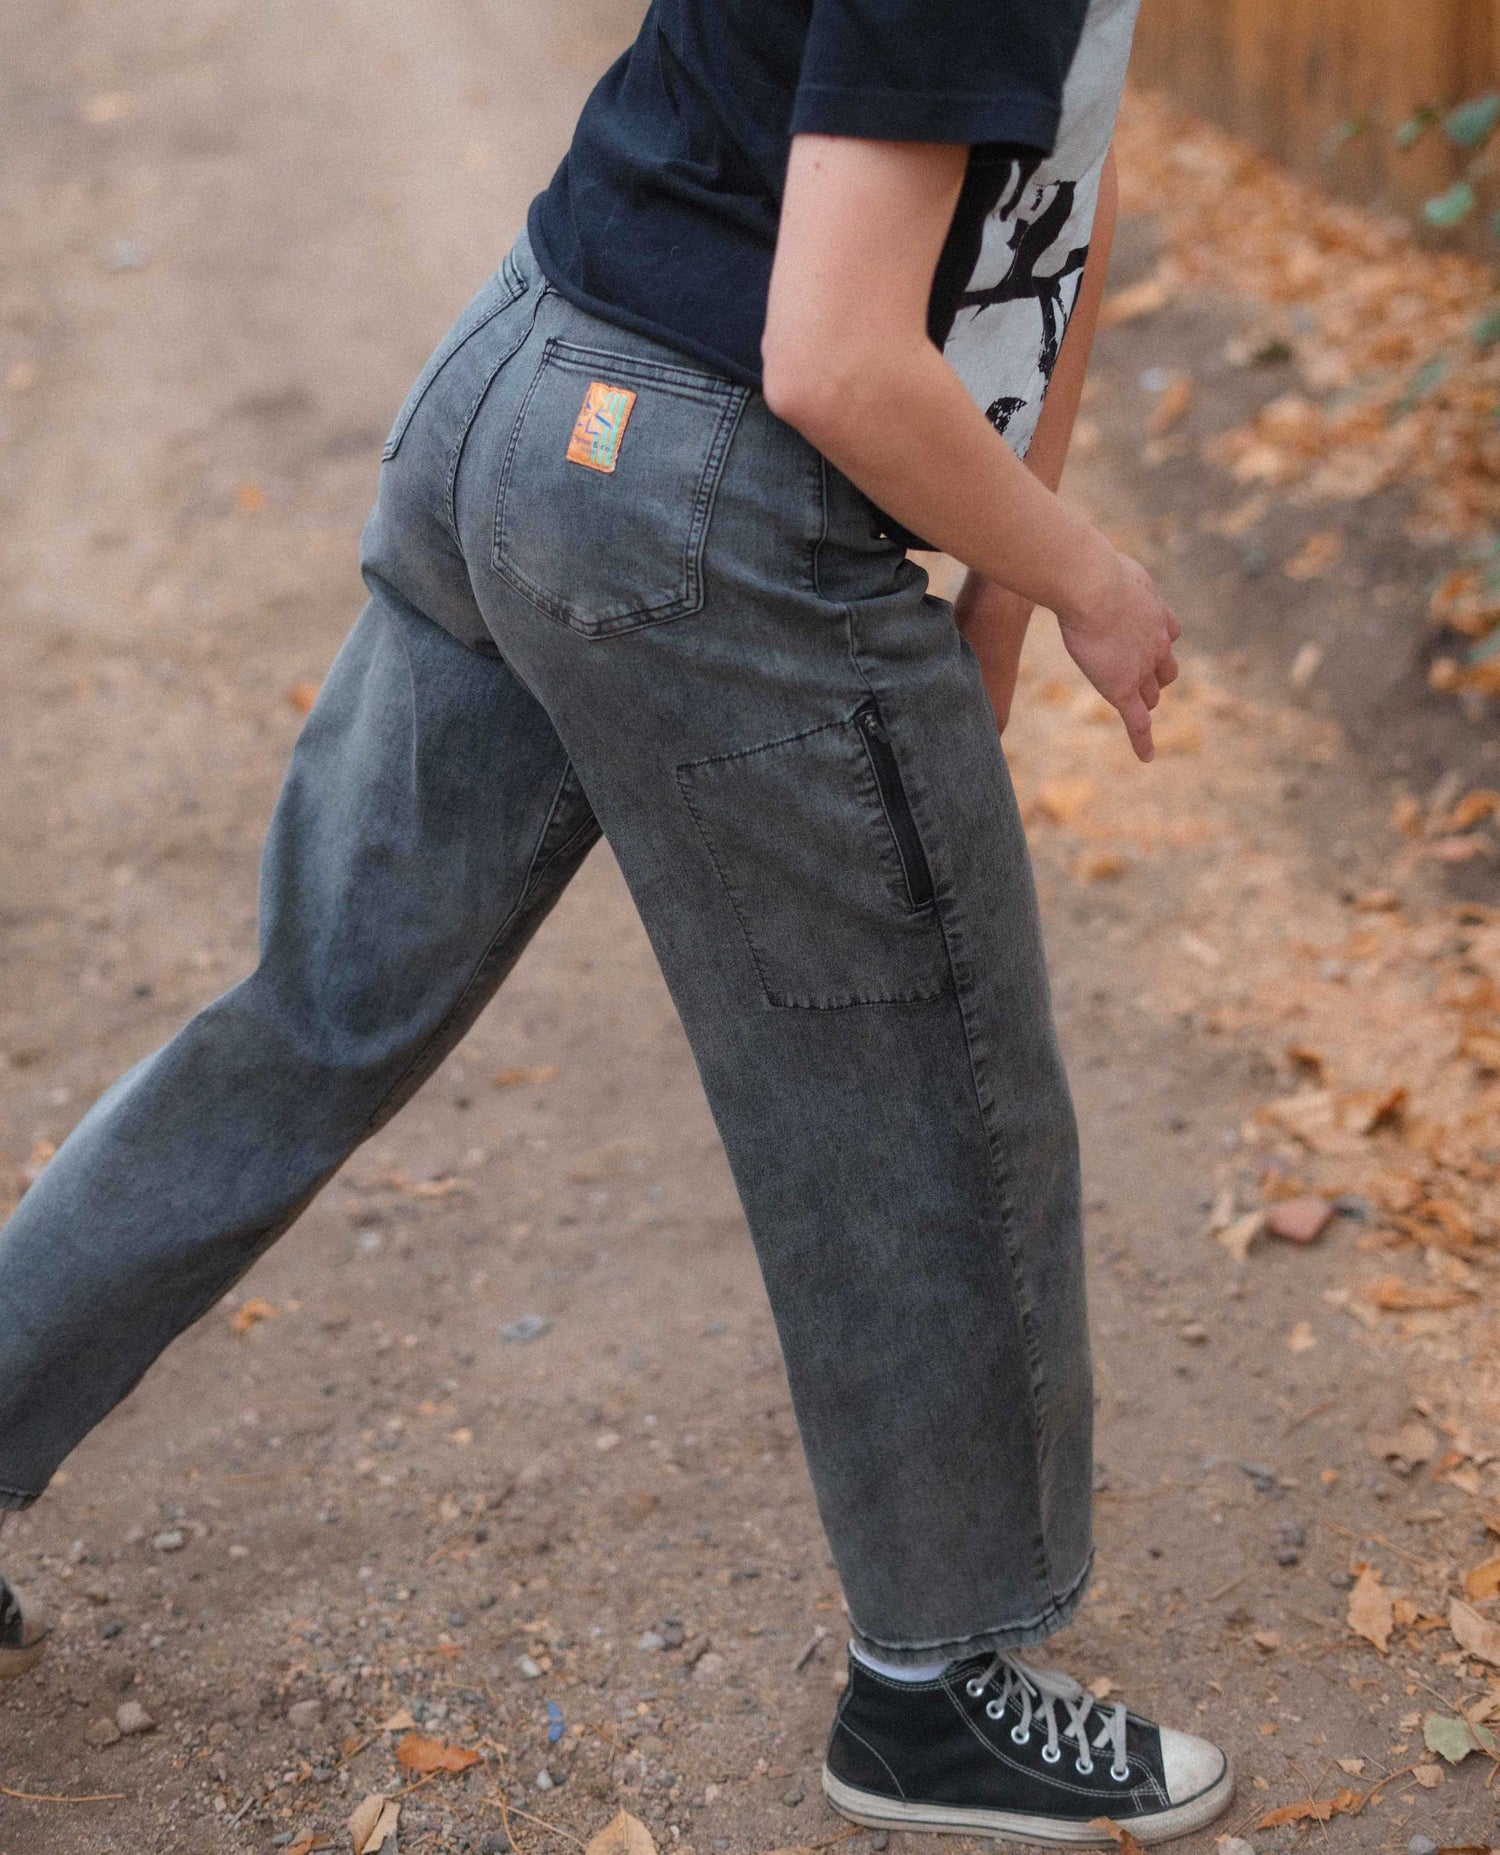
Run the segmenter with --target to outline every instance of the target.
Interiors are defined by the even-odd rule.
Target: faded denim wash
[[[542,280],[523,238],[432,358],[394,425],[362,559],[371,599],[333,665],[296,748],[263,859],[259,966],[96,1102],[0,1233],[0,1507],[33,1502],[70,1449],[129,1391],[167,1343],[222,1295],[459,1042],[603,830],[617,855],[683,1021],[742,1196],[777,1323],[811,1475],[858,1637],[892,1660],[1031,1643],[1061,1626],[1081,1592],[1090,1558],[1091,1416],[1075,1126],[1054,1032],[1026,843],[976,660],[865,498],[747,388],[570,305]],[[592,381],[636,394],[609,472],[567,459],[573,425]]]

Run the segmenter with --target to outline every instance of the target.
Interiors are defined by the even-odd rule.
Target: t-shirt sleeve
[[[814,0],[791,121],[792,133],[817,133],[873,139],[974,144],[1000,142],[1051,153],[1060,115],[1063,88],[1080,36],[1090,0]]]

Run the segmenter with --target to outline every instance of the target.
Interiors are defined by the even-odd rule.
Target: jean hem
[[[850,1617],[850,1631],[856,1646],[895,1666],[919,1666],[944,1658],[950,1661],[1001,1650],[1018,1650],[1034,1646],[1060,1631],[1070,1621],[1087,1588],[1095,1564],[1092,1550],[1080,1571],[1062,1595],[1056,1595],[1044,1610],[1026,1619],[991,1626],[957,1638],[888,1640],[865,1631]]]

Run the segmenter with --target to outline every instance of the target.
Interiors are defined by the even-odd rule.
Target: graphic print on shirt
[[[1076,299],[1088,251],[1102,168],[1112,136],[1139,0],[1093,0],[1063,95],[1062,117],[1052,155],[1015,161],[983,228],[980,252],[944,344],[944,353],[981,409],[1018,455],[1026,455]]]

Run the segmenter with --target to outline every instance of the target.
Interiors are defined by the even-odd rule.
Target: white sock
[[[896,1665],[880,1659],[856,1643],[851,1642],[852,1653],[862,1665],[889,1679],[905,1682],[921,1682],[934,1680],[943,1674],[949,1665],[949,1657],[918,1665]]]

